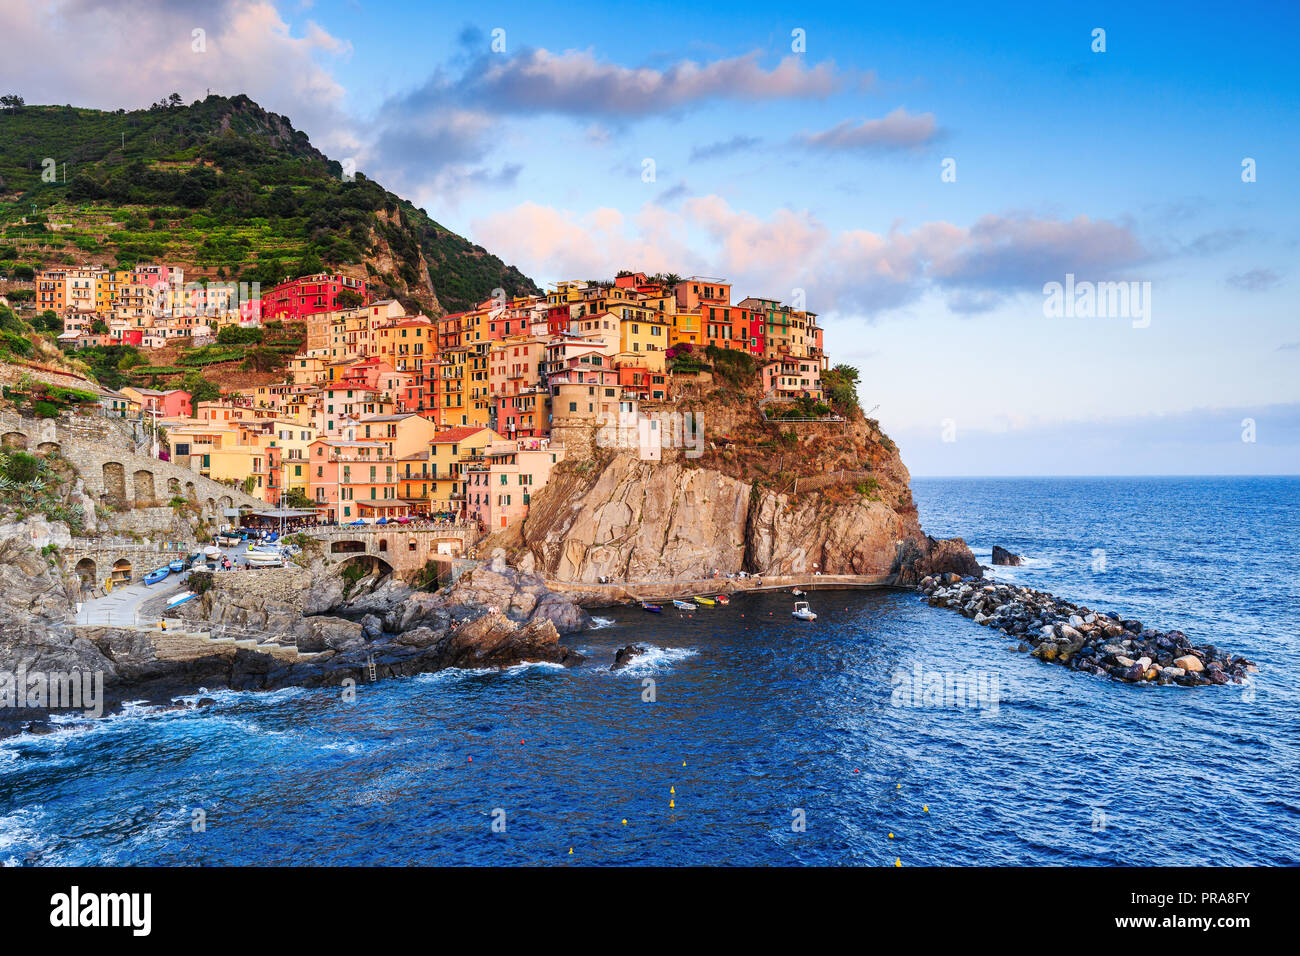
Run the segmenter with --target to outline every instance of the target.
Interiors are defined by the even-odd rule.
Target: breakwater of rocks
[[[1162,632],[1111,612],[1099,612],[1030,588],[963,577],[948,573],[924,578],[919,585],[931,606],[953,608],[978,623],[1020,640],[1017,650],[1026,651],[1043,661],[1059,664],[1076,670],[1133,683],[1177,684],[1187,686],[1240,683],[1258,670],[1250,660],[1224,653],[1212,645],[1194,645],[1181,630]]]

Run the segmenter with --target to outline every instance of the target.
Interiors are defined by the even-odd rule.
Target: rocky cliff
[[[700,577],[712,570],[774,575],[820,572],[893,577],[899,583],[913,584],[926,573],[948,570],[979,576],[981,570],[960,538],[941,544],[923,534],[909,488],[910,477],[897,449],[873,421],[860,417],[841,423],[796,424],[764,421],[752,391],[735,396],[702,396],[697,403],[683,403],[703,425],[704,439],[697,458],[680,449],[665,450],[663,461],[642,461],[636,452],[598,449],[591,459],[564,462],[532,501],[530,513],[522,525],[486,539],[479,551],[503,547],[519,567],[561,582],[648,581]]]

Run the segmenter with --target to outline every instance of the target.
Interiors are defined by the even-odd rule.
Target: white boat
[[[811,621],[817,619],[817,615],[812,611],[807,601],[801,601],[795,603],[794,609],[791,615],[797,619]]]
[[[260,550],[250,549],[245,557],[249,565],[255,567],[282,567],[284,563],[284,558],[278,551]]]
[[[223,554],[220,548],[215,546],[208,546],[203,549],[203,553],[206,558],[210,560],[219,559],[223,556]]]
[[[166,609],[170,610],[188,601],[196,596],[194,592],[188,590],[179,593],[170,599],[166,605]]]

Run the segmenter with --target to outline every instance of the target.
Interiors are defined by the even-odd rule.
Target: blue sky
[[[633,268],[728,276],[739,293],[789,298],[797,288],[822,315],[831,356],[861,369],[861,398],[896,439],[915,474],[1300,473],[1300,326],[1295,305],[1297,255],[1297,10],[1293,5],[1087,4],[1068,11],[1033,4],[897,5],[845,10],[838,4],[453,4],[50,0],[0,12],[0,25],[32,64],[18,73],[27,100],[112,107],[144,105],[166,93],[243,92],[292,119],[332,156],[344,158],[543,283]],[[1149,323],[1123,316],[1047,317],[1042,286],[1069,273],[1084,281],[1150,283]],[[110,54],[57,72],[41,69],[59,44],[78,40]],[[126,16],[146,31],[120,50],[138,69],[107,69]],[[1094,28],[1105,29],[1106,52],[1092,52]],[[1244,158],[1255,160],[1256,182],[1241,181]],[[193,52],[193,29],[205,30],[206,49]],[[804,30],[804,52],[791,51],[794,29]],[[955,162],[955,182],[941,180],[944,160]],[[504,30],[504,53],[491,48],[496,29]]]

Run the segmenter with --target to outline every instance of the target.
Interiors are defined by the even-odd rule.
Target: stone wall
[[[239,490],[222,484],[175,464],[135,453],[119,422],[94,416],[67,416],[57,419],[25,418],[8,409],[0,409],[0,442],[9,447],[21,447],[40,452],[58,451],[78,470],[88,493],[94,500],[120,508],[165,506],[172,497],[184,497],[199,505],[206,519],[222,519],[224,508],[243,507],[263,508],[266,504]]]

